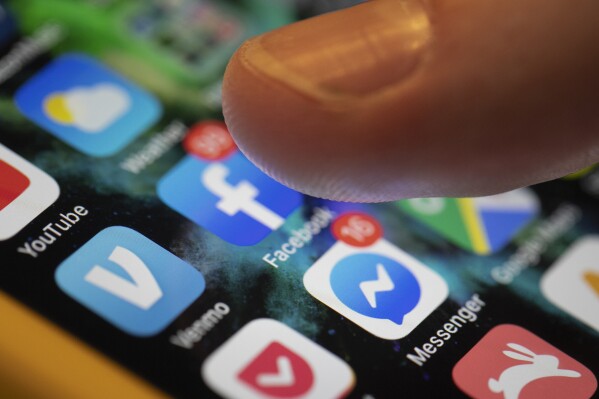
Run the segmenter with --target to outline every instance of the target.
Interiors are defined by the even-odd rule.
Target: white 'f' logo
[[[203,185],[212,193],[220,198],[216,205],[217,208],[229,216],[233,216],[241,211],[255,220],[272,230],[278,229],[284,222],[284,218],[274,212],[255,200],[259,193],[258,189],[248,181],[244,180],[240,182],[235,186],[232,186],[226,181],[229,171],[223,164],[215,163],[207,167],[201,177]]]

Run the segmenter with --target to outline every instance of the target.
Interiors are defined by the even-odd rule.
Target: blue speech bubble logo
[[[403,323],[404,316],[412,310],[419,303],[421,292],[419,283],[411,271],[401,264],[390,258],[376,254],[356,254],[344,258],[335,265],[330,276],[330,283],[334,293],[340,301],[353,310],[365,316],[382,319],[387,319],[399,325]]]

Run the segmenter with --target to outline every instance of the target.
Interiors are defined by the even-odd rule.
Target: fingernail
[[[412,73],[418,65],[431,39],[431,26],[427,8],[418,0],[378,0],[369,2],[335,13],[327,14],[284,27],[250,40],[240,51],[241,62],[256,73],[265,75],[307,95],[319,97],[368,96],[400,82]]]

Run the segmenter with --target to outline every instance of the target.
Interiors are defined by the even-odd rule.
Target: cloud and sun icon
[[[91,86],[76,86],[65,91],[49,93],[44,99],[43,104],[44,113],[50,120],[63,125],[72,126],[85,133],[92,134],[100,133],[127,113],[132,103],[127,92],[117,85],[109,83],[99,83]]]

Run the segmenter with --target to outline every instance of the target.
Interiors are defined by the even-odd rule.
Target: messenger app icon
[[[323,303],[377,337],[390,340],[404,338],[441,304],[448,297],[448,287],[444,280],[435,272],[384,239],[380,239],[374,244],[366,248],[353,247],[343,242],[337,242],[304,275],[304,284],[309,293]]]

